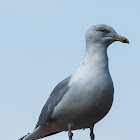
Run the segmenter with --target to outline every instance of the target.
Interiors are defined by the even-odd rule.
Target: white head
[[[96,44],[94,43],[99,44],[97,43],[102,44],[107,47],[112,43],[115,41],[120,41],[124,43],[129,43],[128,39],[124,37],[117,34],[115,30],[111,27],[107,25],[103,24],[100,24],[92,26],[87,32],[86,35],[86,43],[94,44]]]

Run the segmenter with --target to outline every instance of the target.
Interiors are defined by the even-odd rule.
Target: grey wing
[[[61,100],[66,93],[68,91],[69,87],[68,85],[71,78],[71,76],[69,76],[69,77],[60,82],[54,89],[51,94],[43,108],[39,117],[38,121],[36,125],[36,127],[43,124],[47,124],[47,123],[51,122],[52,119],[51,116],[55,107]]]

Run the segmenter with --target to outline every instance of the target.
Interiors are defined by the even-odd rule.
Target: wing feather
[[[59,83],[54,89],[48,99],[42,110],[37,123],[36,126],[36,127],[43,124],[47,124],[47,123],[51,122],[52,118],[51,116],[56,105],[60,102],[63,97],[67,92],[69,88],[69,86],[68,85],[71,78],[71,76],[68,77]]]

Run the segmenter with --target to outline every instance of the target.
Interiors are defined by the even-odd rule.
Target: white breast
[[[84,115],[85,111],[89,113],[91,110],[91,114],[94,114],[94,112],[97,112],[103,109],[101,116],[107,113],[109,110],[112,103],[113,93],[113,85],[108,69],[108,63],[106,54],[104,55],[98,54],[94,55],[90,54],[86,56],[85,57],[83,61],[77,70],[76,70],[71,79],[68,86],[70,87],[69,89],[62,99],[54,109],[52,116],[54,118],[64,119],[73,120],[80,116],[80,115]]]

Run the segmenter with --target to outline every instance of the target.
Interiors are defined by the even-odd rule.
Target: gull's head
[[[86,35],[86,43],[101,44],[105,45],[107,47],[112,43],[116,41],[119,41],[125,43],[129,43],[128,39],[124,37],[117,34],[115,30],[111,27],[107,25],[103,24],[100,24],[92,26],[87,32]]]

